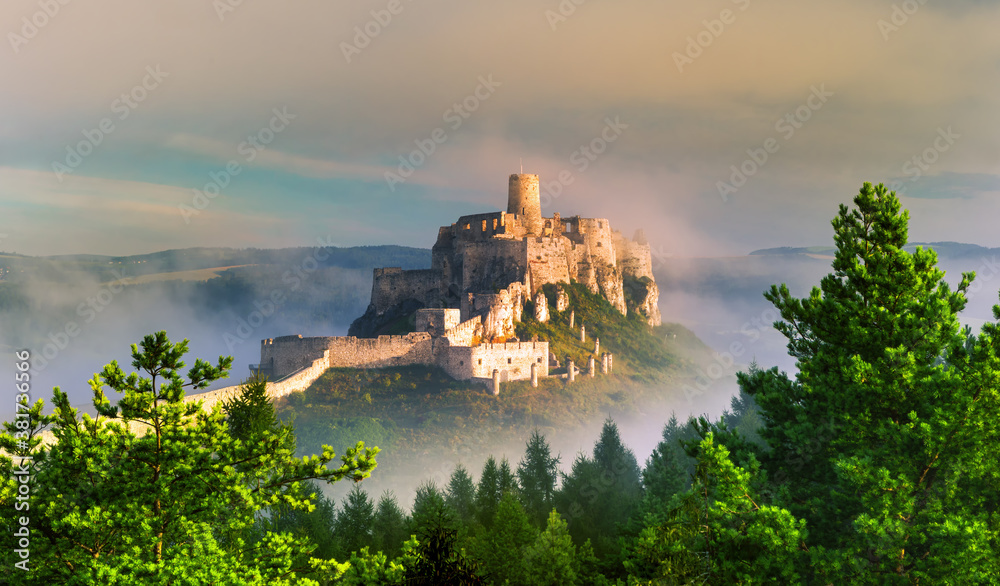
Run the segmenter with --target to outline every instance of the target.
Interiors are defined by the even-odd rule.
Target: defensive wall
[[[459,309],[437,308],[425,308],[417,310],[415,318],[415,323],[416,331],[421,332],[427,332],[433,335],[441,335],[459,325],[461,321],[461,314]]]
[[[500,371],[501,382],[530,379],[530,368],[532,363],[536,363],[539,377],[548,376],[548,359],[549,350],[548,341],[522,342],[484,343],[470,347],[450,347],[442,354],[438,364],[451,376],[459,380],[467,380],[471,378],[491,378],[494,368]]]
[[[566,240],[558,237],[528,237],[527,242],[527,254],[531,283],[531,294],[535,293],[546,283],[570,282],[570,261],[567,255],[567,249]]]
[[[409,299],[415,299],[426,306],[441,295],[442,275],[440,271],[432,269],[404,270],[396,267],[374,269],[371,303],[381,312]]]
[[[462,281],[464,291],[491,292],[507,287],[510,283],[522,281],[527,269],[526,243],[523,239],[515,240],[494,239],[485,241],[464,243],[461,252],[464,258]]]
[[[618,258],[618,264],[624,274],[628,274],[637,277],[647,277],[654,280],[652,269],[650,244],[646,243],[642,243],[622,238],[615,240],[615,247]]]
[[[416,332],[402,336],[380,336],[376,338],[338,337],[303,337],[299,335],[261,340],[261,368],[268,370],[274,380],[314,365],[314,361],[326,357],[327,367],[346,367],[371,368],[417,364],[429,364],[434,362],[435,340],[427,332]]]
[[[476,336],[482,329],[482,318],[478,315],[448,330],[444,333],[444,337],[448,339],[451,346],[472,346]]]

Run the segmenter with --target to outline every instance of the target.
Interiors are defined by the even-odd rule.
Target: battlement
[[[445,332],[443,337],[447,338],[452,346],[470,346],[474,345],[476,336],[481,334],[482,330],[482,317],[477,315],[472,318],[461,323]]]

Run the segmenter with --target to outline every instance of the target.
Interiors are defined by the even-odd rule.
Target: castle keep
[[[652,274],[650,248],[640,230],[632,240],[611,229],[608,219],[541,215],[538,175],[516,174],[509,177],[507,210],[462,216],[455,223],[439,228],[430,270],[374,269],[371,302],[365,314],[352,324],[348,337],[315,337],[287,336],[262,341],[260,369],[274,380],[302,370],[336,366],[366,368],[420,364],[437,364],[455,379],[493,380],[495,392],[497,381],[547,377],[551,358],[547,341],[517,341],[514,325],[521,319],[526,301],[534,301],[535,318],[546,322],[548,314],[547,300],[540,290],[544,284],[578,282],[587,286],[591,292],[604,296],[622,315],[628,311],[625,294],[626,282],[638,303],[631,309],[641,314],[650,325],[659,325],[658,290]],[[379,335],[388,326],[413,316],[416,332],[405,335]],[[556,305],[565,306],[562,292]]]

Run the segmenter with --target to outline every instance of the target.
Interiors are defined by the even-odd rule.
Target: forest
[[[379,448],[358,443],[339,454],[325,444],[320,454],[298,457],[294,424],[280,420],[260,378],[246,381],[239,392],[210,413],[183,398],[229,373],[233,359],[197,360],[185,371],[186,340],[174,343],[161,331],[132,346],[132,373],[113,361],[90,381],[97,416],[78,416],[62,390],[54,390],[51,412],[19,387],[19,412],[0,437],[0,525],[7,544],[0,551],[10,584],[624,584],[991,584],[1000,582],[1000,308],[978,333],[962,327],[959,318],[975,275],[968,272],[951,288],[933,250],[907,247],[909,214],[883,185],[866,184],[833,220],[833,269],[805,298],[794,298],[785,285],[774,285],[764,294],[782,317],[774,326],[787,338],[796,373],[753,365],[738,375],[739,393],[722,417],[679,420],[664,412],[662,440],[647,461],[639,463],[609,418],[591,452],[575,455],[565,471],[542,433],[531,434],[518,461],[490,458],[479,471],[456,466],[446,486],[424,483],[412,503],[400,503],[391,492],[370,496],[363,483],[377,465]],[[322,494],[323,483],[356,482],[344,501],[336,504]]]

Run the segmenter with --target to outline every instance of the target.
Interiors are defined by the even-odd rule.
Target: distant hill
[[[941,258],[966,258],[987,255],[1000,254],[1000,248],[988,248],[977,245],[947,241],[943,242],[922,243],[916,242],[904,246],[904,250],[912,252],[918,247],[934,249]],[[835,252],[836,248],[832,246],[815,246],[811,247],[783,247],[755,250],[748,254],[752,256],[801,255],[831,255]]]

